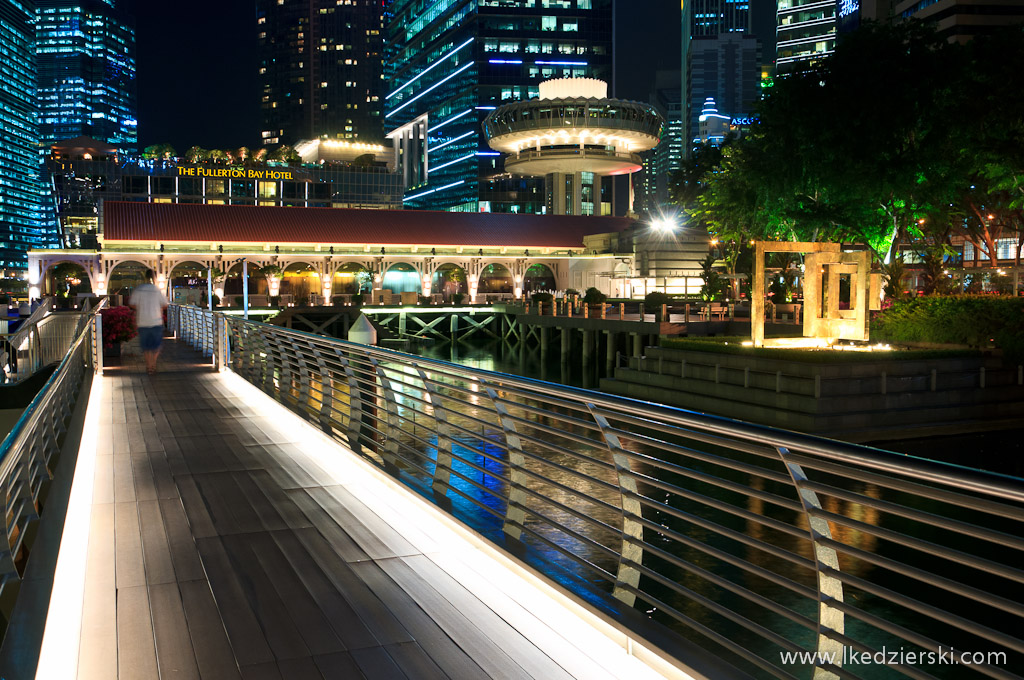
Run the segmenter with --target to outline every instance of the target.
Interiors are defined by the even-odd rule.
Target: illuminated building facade
[[[777,12],[776,73],[781,75],[811,69],[832,54],[835,48],[837,31],[837,0],[778,0]],[[840,3],[845,6],[858,3]]]
[[[894,14],[899,21],[918,20],[932,25],[940,36],[951,42],[965,43],[975,36],[990,33],[1003,27],[1024,23],[1024,3],[998,0],[899,0],[895,3]],[[847,3],[860,4],[855,0],[840,0]]]
[[[52,236],[44,226],[43,213],[38,123],[36,112],[36,71],[34,9],[32,3],[21,0],[0,0],[0,89],[0,272],[5,290],[11,290],[13,282],[25,270],[27,249],[48,247]]]
[[[694,141],[699,135],[699,117],[706,98],[713,97],[724,108],[738,114],[749,114],[760,95],[759,81],[761,68],[760,43],[751,33],[751,17],[749,0],[684,0],[682,11],[682,91],[684,103],[682,135],[687,142],[686,150],[688,154]]]
[[[489,148],[480,128],[486,116],[502,104],[536,98],[541,80],[581,77],[612,81],[612,0],[452,0],[427,4],[417,0],[390,0],[386,12],[386,40],[384,120],[406,182],[406,208],[466,211],[540,213],[547,211],[543,180],[506,173],[500,153]]]
[[[325,138],[378,143],[382,140],[381,106],[382,2],[367,0],[310,0],[302,1],[256,0],[256,25],[258,42],[261,125],[261,145],[295,144],[301,140]]]
[[[85,136],[114,145],[129,154],[137,147],[135,39],[134,20],[124,9],[122,0],[36,0],[36,17],[40,143],[45,148],[57,141]]]
[[[683,135],[683,99],[680,87],[681,75],[679,70],[673,71],[657,71],[655,79],[655,86],[650,98],[650,102],[665,120],[660,142],[654,149],[643,154],[644,162],[642,181],[642,209],[657,212],[667,206],[670,200],[669,191],[672,175],[680,169],[686,145]]]
[[[659,142],[664,120],[652,106],[643,103],[608,98],[607,83],[595,79],[564,78],[546,81],[539,84],[539,98],[502,105],[488,115],[483,124],[483,131],[491,149],[505,153],[504,168],[514,176],[545,177],[546,212],[558,215],[578,215],[611,214],[610,204],[606,210],[601,202],[602,176],[630,175],[641,169],[641,153],[653,149]]]
[[[181,159],[149,160],[131,156],[117,156],[116,149],[82,138],[53,146],[47,166],[52,179],[64,247],[95,247],[103,202],[108,201],[247,206],[394,209],[402,208],[402,178],[389,167],[390,151],[383,146],[320,141],[300,143],[297,147],[306,162],[289,165],[266,164],[232,165],[221,163],[188,163]]]

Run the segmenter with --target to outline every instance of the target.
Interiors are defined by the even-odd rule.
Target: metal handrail
[[[173,305],[168,323],[182,337],[407,486],[597,606],[632,627],[638,612],[657,623],[733,664],[737,676],[803,677],[813,665],[815,677],[873,677],[870,665],[843,663],[845,653],[964,651],[1007,654],[976,665],[956,665],[958,675],[1016,678],[1011,669],[1024,651],[1024,483],[1020,479],[605,394],[476,369]],[[889,666],[907,677],[928,678],[947,669],[906,661],[905,655]],[[827,654],[793,666],[780,654],[804,652]],[[661,642],[662,649],[687,664],[682,648]]]
[[[93,365],[96,348],[95,333],[99,312],[107,304],[104,299],[79,321],[76,335],[67,348],[63,359],[0,445],[0,486],[5,512],[5,541],[0,542],[0,602],[4,605],[2,621],[9,621],[28,559],[36,536],[35,525],[44,511],[48,492],[70,419],[85,381],[91,380],[92,372],[87,369]]]
[[[52,298],[47,298],[21,325],[14,334],[0,335],[0,377],[5,384],[17,384],[31,377],[44,367],[59,363],[64,357],[73,339],[77,336],[82,320],[88,317],[88,308],[81,312],[53,313]]]

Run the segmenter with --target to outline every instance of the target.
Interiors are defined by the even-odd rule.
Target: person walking
[[[131,294],[128,304],[135,310],[140,346],[143,351],[148,375],[156,372],[157,360],[162,341],[164,323],[163,318],[163,311],[169,304],[167,299],[164,295],[153,283],[155,278],[153,270],[149,269],[146,273],[147,282],[137,287]]]

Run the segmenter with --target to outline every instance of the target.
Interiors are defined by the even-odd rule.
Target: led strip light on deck
[[[50,680],[77,677],[87,570],[88,550],[91,526],[99,425],[102,409],[109,406],[102,398],[104,383],[102,376],[94,376],[90,392],[57,560],[35,680]]]

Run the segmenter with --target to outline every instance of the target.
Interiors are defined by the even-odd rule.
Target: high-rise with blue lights
[[[613,0],[391,0],[385,9],[386,39],[384,122],[406,180],[405,207],[421,209],[538,213],[546,210],[543,178],[513,177],[505,171],[500,153],[489,149],[480,126],[489,112],[504,104],[537,96],[539,82],[565,76],[603,79],[614,86],[612,62]]]
[[[750,0],[684,0],[682,6],[682,49],[683,137],[687,142],[687,152],[692,146],[693,140],[699,137],[700,117],[704,103],[708,97],[714,98],[722,111],[734,116],[750,115],[753,104],[759,97],[760,61],[760,43],[751,33]]]
[[[134,20],[124,9],[122,0],[36,0],[36,24],[40,140],[45,148],[57,141],[84,136],[116,146],[123,151],[132,152],[137,147],[135,39]]]
[[[36,114],[36,70],[34,5],[24,0],[0,0],[0,122],[0,269],[5,280],[15,277],[27,267],[26,250],[49,245],[49,231],[45,228],[42,213],[38,118]],[[12,281],[4,281],[4,288],[10,290]]]

